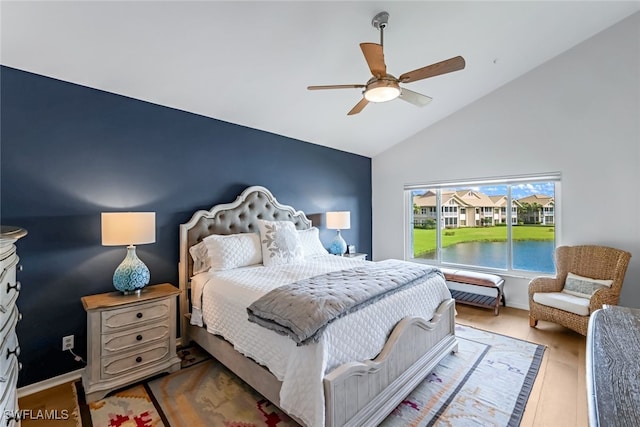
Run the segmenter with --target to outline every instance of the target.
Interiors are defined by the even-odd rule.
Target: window
[[[405,197],[414,208],[408,210],[412,218],[406,223],[411,225],[407,230],[407,258],[444,265],[456,265],[474,267],[482,269],[510,271],[524,271],[538,273],[555,273],[553,255],[556,245],[556,230],[558,226],[557,206],[560,178],[559,174],[540,175],[472,181],[405,186]],[[416,213],[430,212],[428,223],[424,221],[425,214],[416,222]]]

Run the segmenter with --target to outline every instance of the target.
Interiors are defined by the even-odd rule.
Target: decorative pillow
[[[604,287],[611,287],[613,280],[595,279],[581,276],[568,272],[562,292],[565,293],[576,296],[589,299],[596,291]]]
[[[211,264],[208,255],[207,247],[204,241],[202,241],[194,245],[189,248],[189,252],[193,260],[193,270],[192,274],[195,275],[210,270]]]
[[[317,227],[312,227],[305,230],[299,230],[298,232],[300,239],[302,247],[304,257],[308,257],[318,255],[327,255],[328,251],[324,247],[322,243],[319,238],[319,231]]]
[[[259,220],[258,224],[260,232],[262,246],[263,260],[263,265],[268,266],[299,262],[304,261],[304,256],[302,246],[298,232],[292,222],[288,221],[269,221]]]
[[[225,270],[258,264],[262,263],[262,251],[260,243],[260,236],[256,233],[240,233],[242,234],[220,235],[211,235],[204,238],[203,241],[193,246],[189,250],[194,261],[193,274],[197,274],[201,272],[210,270],[217,271]]]

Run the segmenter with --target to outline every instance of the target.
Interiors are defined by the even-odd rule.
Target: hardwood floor
[[[19,406],[21,410],[28,410],[33,411],[21,423],[22,427],[77,427],[80,414],[74,412],[76,409],[76,401],[75,388],[72,383],[66,383],[24,397],[19,399]]]
[[[525,410],[521,426],[548,427],[581,427],[588,426],[588,415],[586,393],[585,362],[586,338],[561,326],[539,320],[537,328],[529,328],[527,311],[506,307],[501,307],[499,316],[494,316],[492,310],[461,305],[457,305],[457,322],[463,324],[533,342],[546,346],[543,361]],[[61,394],[55,391],[51,393],[46,390],[20,399],[20,408],[60,408],[65,406],[57,400]],[[38,422],[32,424],[23,422],[23,427],[32,426],[36,427],[45,425]]]
[[[540,320],[536,328],[529,327],[527,311],[506,307],[501,307],[499,316],[494,316],[492,311],[458,304],[456,321],[459,323],[510,336],[546,346],[542,364],[527,404],[521,426],[548,427],[579,427],[588,426],[588,414],[586,394],[586,374],[585,367],[586,341],[585,337],[561,326]]]

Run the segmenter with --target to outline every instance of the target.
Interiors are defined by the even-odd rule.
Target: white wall
[[[372,162],[373,186],[373,259],[403,258],[404,236],[403,184],[409,183],[515,175],[560,171],[562,176],[559,212],[561,223],[559,244],[598,244],[616,247],[633,253],[622,292],[620,305],[640,307],[640,14],[636,14],[575,47],[374,158]],[[526,279],[507,277],[505,290],[508,305],[527,309]]]

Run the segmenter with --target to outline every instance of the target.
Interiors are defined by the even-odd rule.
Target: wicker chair
[[[590,314],[596,310],[602,308],[603,304],[614,305],[618,304],[620,293],[625,275],[631,256],[628,252],[613,248],[591,245],[582,246],[561,246],[555,250],[556,277],[536,277],[530,282],[528,290],[529,295],[530,327],[536,327],[538,320],[545,320],[562,325],[586,336],[589,318]],[[587,315],[581,315],[539,303],[534,301],[534,293],[561,292],[564,286],[565,280],[569,272],[582,276],[597,279],[610,279],[614,281],[609,288],[605,287],[597,290],[585,304],[589,306]]]

